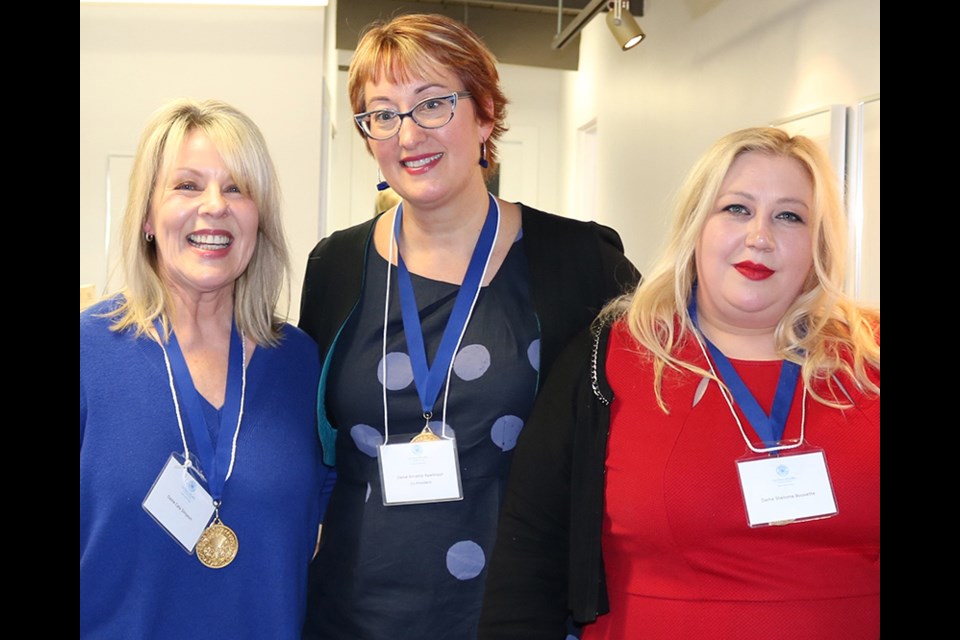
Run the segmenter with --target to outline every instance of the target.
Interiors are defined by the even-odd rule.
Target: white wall
[[[376,185],[378,181],[376,164],[359,133],[352,118],[352,110],[347,92],[347,74],[344,69],[337,72],[336,119],[332,156],[335,160],[331,167],[330,209],[327,221],[327,233],[357,224],[375,214]],[[337,56],[340,68],[348,68],[353,51],[338,51]]]
[[[80,283],[96,283],[98,295],[103,293],[108,268],[104,256],[106,173],[109,156],[133,155],[137,140],[150,114],[166,100],[178,97],[218,98],[234,104],[257,122],[266,137],[279,175],[284,197],[284,222],[292,256],[292,315],[296,316],[307,254],[324,228],[321,184],[327,168],[321,166],[323,133],[323,94],[334,97],[335,87],[325,89],[327,8],[267,8],[80,4]]]
[[[638,20],[649,37],[633,50],[621,53],[600,15],[581,32],[580,71],[566,77],[563,126],[564,213],[572,214],[576,200],[576,130],[594,117],[597,123],[599,220],[620,230],[629,256],[643,271],[655,260],[665,238],[673,195],[693,161],[718,137],[737,128],[759,125],[830,104],[856,105],[863,97],[880,92],[880,0],[645,0],[645,16]]]
[[[501,195],[508,200],[522,200],[527,204],[546,211],[558,212],[563,201],[562,178],[561,174],[562,110],[564,80],[571,72],[552,69],[542,69],[516,65],[502,64],[498,66],[501,77],[501,86],[508,99],[506,123],[508,127],[501,148],[515,139],[525,144],[536,145],[534,171],[535,183],[532,196],[528,199],[519,193],[515,195],[507,188],[501,188]],[[510,166],[505,158],[501,180],[502,187],[506,186],[505,175],[519,168]]]
[[[512,189],[510,184],[501,183],[501,195],[510,200],[522,200],[541,209],[557,212],[562,202],[560,171],[561,124],[564,75],[571,72],[504,64],[498,66],[502,87],[509,100],[507,118],[508,130],[500,143],[503,152],[509,144],[526,145],[530,161],[526,167],[504,167],[504,177],[514,178],[512,171],[525,171],[523,189]],[[347,92],[347,72],[339,71],[338,84],[336,131],[332,155],[334,159],[331,170],[330,209],[327,228],[330,232],[361,222],[373,215],[376,195],[377,166],[356,129]],[[340,50],[337,54],[341,67],[348,67],[353,52]]]
[[[526,203],[550,211],[583,218],[577,199],[577,129],[595,120],[597,219],[613,226],[623,235],[629,257],[642,269],[649,268],[665,236],[672,195],[693,161],[716,137],[738,128],[760,124],[829,104],[855,105],[862,97],[880,92],[880,12],[877,0],[647,0],[641,24],[649,36],[637,49],[620,53],[601,16],[591,22],[581,36],[580,71],[570,72],[504,65],[500,67],[512,133],[536,140],[535,196]],[[328,9],[80,5],[80,281],[96,283],[101,294],[106,272],[103,256],[107,158],[112,154],[131,154],[148,115],[166,99],[185,95],[223,98],[245,111],[260,125],[271,148],[285,196],[284,218],[293,259],[291,315],[296,319],[301,281],[307,255],[319,237],[372,215],[377,168],[355,132],[345,91],[345,73],[334,69],[349,62],[350,53],[332,51],[334,1]],[[325,114],[337,135],[323,128]]]

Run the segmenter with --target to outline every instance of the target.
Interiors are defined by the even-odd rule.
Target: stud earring
[[[378,182],[376,187],[378,191],[383,191],[389,188],[391,186],[387,182],[383,177],[379,167],[377,172],[378,178]]]
[[[155,238],[154,234],[147,232],[144,233],[144,238],[147,243],[151,243],[153,242]]]
[[[486,157],[486,148],[485,141],[481,141],[481,148],[479,164],[481,167],[485,169],[489,167],[489,163]]]

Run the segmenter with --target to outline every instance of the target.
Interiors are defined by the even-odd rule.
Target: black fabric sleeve
[[[349,314],[360,295],[364,275],[366,251],[372,234],[374,220],[333,234],[321,240],[311,252],[308,258],[301,298],[300,315],[298,326],[318,343],[321,357],[325,357],[327,351],[338,330]]]
[[[301,294],[300,310],[298,326],[317,341],[320,333],[320,329],[322,302],[323,277],[322,259],[324,247],[327,242],[325,237],[315,247],[308,258]]]
[[[621,239],[615,230],[597,223],[574,220],[536,210],[523,205],[524,241],[530,268],[534,306],[541,324],[540,368],[542,380],[546,380],[557,357],[576,335],[591,323],[607,302],[624,293],[631,292],[639,280],[639,273],[624,254]]]
[[[607,302],[616,297],[633,291],[641,280],[641,274],[625,255],[622,241],[617,231],[609,227],[594,223],[600,250],[602,269],[605,275],[604,280],[610,288],[603,294]]]
[[[592,342],[588,333],[584,331],[558,359],[521,434],[514,456],[505,502],[501,515],[497,539],[490,563],[479,630],[480,640],[549,640],[564,638],[568,613],[568,581],[571,484],[578,398],[584,384],[589,388],[590,354]]]

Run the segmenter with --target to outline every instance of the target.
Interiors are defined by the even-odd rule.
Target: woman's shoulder
[[[97,302],[80,313],[80,337],[79,344],[81,384],[86,376],[99,380],[109,371],[116,385],[119,378],[128,381],[131,368],[137,366],[146,342],[153,342],[150,338],[139,336],[131,329],[115,330],[111,327],[116,321],[115,311],[124,301],[123,296],[116,296]]]
[[[258,347],[254,359],[263,358],[258,366],[265,367],[280,376],[293,375],[298,378],[319,377],[320,359],[317,343],[302,330],[288,323],[283,323],[278,327],[279,341],[274,347]]]
[[[279,330],[283,343],[288,343],[294,348],[305,348],[309,347],[316,348],[316,342],[306,333],[301,329],[289,323],[285,322],[280,325]]]
[[[311,361],[315,360],[319,362],[319,354],[317,342],[301,329],[288,323],[284,323],[280,329],[281,340],[280,345],[286,352],[299,354],[303,357],[307,358]]]
[[[633,331],[628,323],[626,315],[622,315],[610,321],[611,325],[608,351],[627,355],[628,359],[636,362],[636,366],[642,367],[647,373],[652,373],[651,369],[656,361],[656,347],[646,342]],[[700,367],[709,367],[705,355],[695,335],[685,330],[681,318],[674,318],[674,333],[676,341],[670,355],[681,362]],[[684,370],[678,370],[672,366],[664,374],[670,377],[690,375]]]
[[[109,327],[114,321],[114,312],[126,301],[122,295],[118,294],[117,295],[103,299],[80,311],[80,334],[82,339],[91,333],[98,333],[105,329],[109,329]]]
[[[611,228],[593,221],[585,221],[539,210],[522,203],[517,203],[521,210],[522,222],[525,228],[530,227],[561,233],[595,233],[603,235],[612,235],[619,238],[617,232]]]
[[[627,320],[624,316],[620,316],[607,321],[609,326],[608,330],[611,336],[610,341],[612,345],[619,346],[629,346],[634,349],[638,348],[636,341],[630,330]]]
[[[617,278],[631,289],[639,279],[639,273],[624,255],[624,245],[618,232],[611,227],[592,221],[579,220],[541,211],[520,203],[523,233],[526,242],[533,241],[534,245],[553,255],[562,255],[567,262],[582,251],[592,255],[591,259],[595,258],[617,272]]]
[[[879,309],[871,307],[860,307],[858,323],[849,322],[844,326],[843,340],[838,347],[839,355],[845,366],[854,369],[863,365],[866,374],[875,385],[879,388],[880,380],[879,360],[881,338]],[[863,359],[859,364],[856,360],[854,353],[859,354]],[[853,385],[858,386],[854,381],[850,380]]]
[[[383,214],[379,214],[371,219],[347,228],[335,231],[319,241],[310,254],[311,259],[320,257],[335,251],[347,251],[360,249],[364,247],[371,235],[377,220]]]

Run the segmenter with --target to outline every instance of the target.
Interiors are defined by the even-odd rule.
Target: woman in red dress
[[[811,140],[769,127],[738,131],[718,141],[696,165],[682,190],[669,247],[650,278],[607,309],[591,333],[574,342],[557,364],[520,439],[491,566],[481,624],[481,638],[562,638],[568,618],[583,626],[582,638],[876,638],[879,634],[880,550],[880,380],[879,311],[862,307],[844,295],[845,217],[829,162]]]

